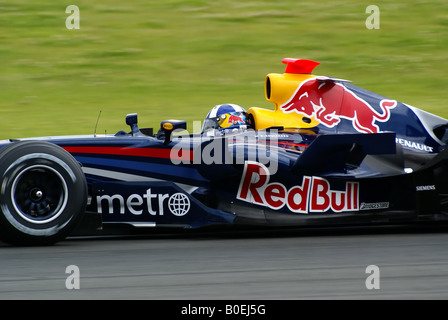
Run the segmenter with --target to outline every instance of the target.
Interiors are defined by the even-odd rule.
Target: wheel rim
[[[26,168],[17,175],[11,189],[11,198],[16,212],[24,219],[32,223],[40,224],[47,223],[57,218],[63,211],[67,203],[68,195],[67,186],[63,177],[54,169],[45,165],[35,165]]]

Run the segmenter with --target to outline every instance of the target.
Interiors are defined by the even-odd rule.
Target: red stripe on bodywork
[[[293,143],[289,143],[281,141],[260,141],[258,142],[263,143],[270,144],[275,143],[279,145],[282,144],[287,145],[300,147],[304,147],[304,148],[308,147],[308,145],[302,144]]]
[[[147,157],[168,159],[185,160],[192,161],[193,157],[193,151],[182,150],[181,155],[175,152],[171,153],[171,149],[153,148],[145,148],[123,147],[87,147],[83,146],[79,147],[70,147],[68,146],[63,148],[70,153],[93,154],[100,154],[117,155],[132,156]]]

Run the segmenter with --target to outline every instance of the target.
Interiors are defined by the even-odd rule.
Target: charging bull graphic
[[[235,124],[242,124],[246,123],[244,121],[241,117],[234,115],[230,115],[228,119],[228,123]]]
[[[385,122],[389,120],[391,109],[396,107],[397,101],[393,100],[383,99],[378,103],[383,113],[378,113],[371,105],[341,84],[330,78],[312,78],[302,82],[298,87],[290,99],[279,107],[284,113],[289,113],[294,112],[309,117],[313,117],[322,124],[330,128],[335,126],[340,122],[342,118],[352,121],[352,125],[358,132],[365,133],[376,133],[381,131],[375,123],[376,121]]]
[[[220,119],[218,123],[223,128],[227,128],[231,126],[232,125],[241,125],[245,124],[245,119],[244,119],[240,116],[232,114],[226,114],[225,117]]]

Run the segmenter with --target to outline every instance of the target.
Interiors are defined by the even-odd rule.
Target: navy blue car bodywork
[[[163,226],[193,228],[211,225],[243,224],[280,226],[301,225],[329,225],[353,223],[387,223],[446,219],[447,170],[446,133],[448,121],[419,109],[397,102],[386,121],[374,123],[380,130],[376,133],[363,133],[358,130],[353,119],[343,118],[334,126],[319,125],[312,128],[284,128],[280,126],[261,130],[249,130],[226,136],[206,137],[200,134],[171,134],[177,128],[185,129],[185,121],[164,121],[157,135],[148,134],[138,128],[136,115],[127,116],[130,132],[121,131],[114,135],[70,136],[4,140],[0,149],[0,160],[10,152],[1,152],[7,146],[36,142],[56,145],[74,158],[83,172],[87,194],[82,212],[100,215],[103,224],[128,224],[138,227],[152,227]],[[7,181],[17,179],[17,183],[11,182],[10,192],[3,192],[2,199],[12,198],[10,209],[2,205],[5,211],[18,211],[17,216],[12,212],[0,220],[7,241],[14,243],[15,236],[22,239],[16,243],[40,243],[39,238],[52,237],[49,243],[62,240],[71,230],[64,231],[63,236],[55,236],[49,231],[38,233],[28,232],[21,238],[20,220],[31,229],[59,220],[60,211],[47,204],[40,209],[26,209],[31,206],[16,204],[28,195],[34,208],[42,202],[46,189],[37,182],[39,174],[32,171],[30,182],[19,188],[25,175],[14,173],[11,168],[25,156],[18,154],[5,171],[18,178],[1,178]],[[343,86],[381,112],[379,105],[386,98],[344,82]],[[58,181],[60,175],[43,162],[37,162],[36,168],[46,171]],[[15,190],[24,190],[22,198],[14,196]],[[170,123],[170,129],[163,128],[166,122]],[[62,182],[62,189],[70,190]]]

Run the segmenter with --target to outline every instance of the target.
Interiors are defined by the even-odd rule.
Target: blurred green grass
[[[282,73],[284,69],[281,59],[285,57],[305,58],[321,62],[314,73],[352,80],[354,84],[448,118],[447,100],[448,42],[448,3],[442,0],[426,1],[374,1],[336,0],[306,1],[286,0],[277,2],[260,0],[184,1],[177,0],[87,1],[16,0],[0,3],[0,139],[31,136],[93,133],[98,114],[102,110],[97,133],[113,133],[126,128],[124,118],[127,113],[138,112],[140,126],[157,128],[162,119],[186,119],[190,129],[193,120],[202,120],[211,107],[220,103],[236,103],[248,108],[252,106],[273,108],[264,98],[264,78],[269,72]],[[65,27],[66,7],[73,4],[80,8],[80,30],[69,30]],[[380,8],[380,30],[370,30],[365,27],[366,7],[373,4]]]

